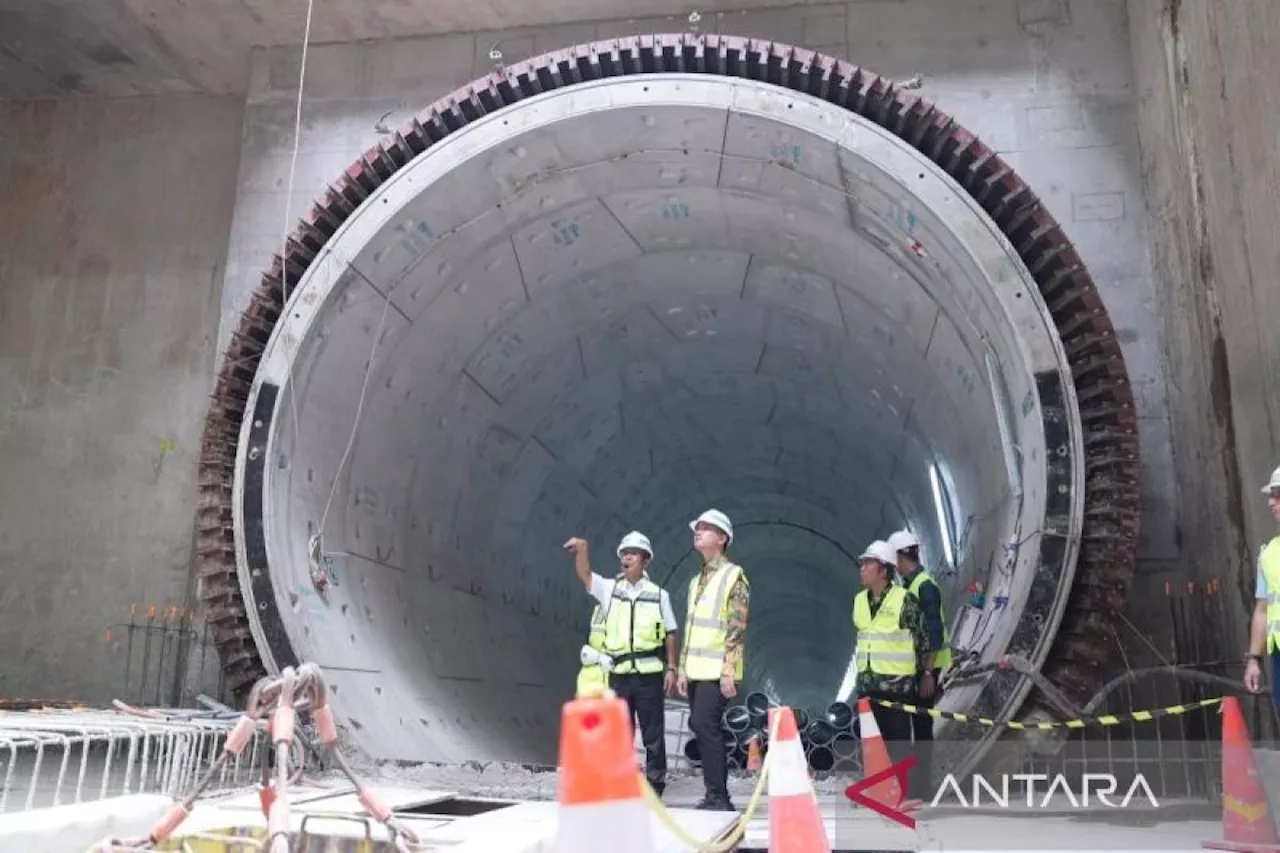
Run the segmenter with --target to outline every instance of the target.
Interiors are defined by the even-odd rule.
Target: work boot
[[[707,795],[693,807],[698,810],[717,811],[737,811],[728,797],[718,797]]]

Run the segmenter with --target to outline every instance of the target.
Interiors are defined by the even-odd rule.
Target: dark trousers
[[[689,725],[698,742],[707,800],[724,803],[729,799],[727,787],[728,770],[722,720],[728,701],[721,693],[720,682],[716,681],[688,681],[690,706]]]
[[[913,738],[916,745],[914,751],[917,761],[911,775],[911,797],[928,801],[932,800],[934,791],[932,781],[933,733],[935,718],[926,714],[912,715]],[[935,689],[930,698],[916,697],[913,703],[922,709],[933,709],[940,700],[942,693],[939,685],[941,669],[933,669]]]
[[[663,672],[644,674],[610,674],[610,689],[627,703],[634,734],[637,718],[646,757],[646,777],[651,787],[659,794],[663,793],[667,768],[665,733],[665,710]]]
[[[896,764],[912,756],[913,717],[900,709],[888,708],[878,704],[876,700],[886,700],[913,704],[915,697],[898,694],[888,694],[868,693],[863,695],[872,700],[872,711],[889,755],[891,763]],[[920,772],[916,766],[908,774],[908,789],[913,789]],[[909,791],[903,791],[904,798],[911,798]]]

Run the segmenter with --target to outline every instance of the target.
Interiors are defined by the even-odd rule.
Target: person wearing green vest
[[[749,603],[749,584],[742,568],[729,560],[725,553],[733,539],[733,525],[723,512],[711,508],[689,524],[693,534],[693,546],[703,560],[702,570],[690,581],[684,639],[677,688],[680,695],[688,697],[690,705],[689,726],[698,742],[706,795],[694,808],[717,811],[735,811],[727,789],[728,769],[722,719],[727,704],[737,693],[737,685],[743,680],[745,640]]]
[[[856,638],[855,656],[858,698],[915,703],[919,675],[931,667],[933,654],[927,627],[918,601],[894,583],[897,555],[886,541],[876,540],[859,556],[861,581],[864,588],[855,596],[852,615]],[[901,761],[909,755],[913,730],[912,716],[901,710],[882,706],[873,701],[872,710],[893,763]],[[920,773],[912,772],[909,780],[918,780]]]
[[[634,732],[637,720],[646,754],[646,779],[660,797],[665,789],[667,762],[665,735],[665,695],[673,691],[676,681],[676,633],[678,626],[668,593],[650,579],[647,570],[654,553],[649,538],[636,530],[625,535],[616,549],[622,572],[610,580],[591,571],[588,542],[572,537],[564,547],[573,553],[576,575],[597,603],[592,619],[592,633],[581,657],[586,671],[589,657],[594,657],[607,677],[609,688],[627,703]],[[579,688],[581,693],[583,675],[580,671]]]
[[[1280,534],[1261,547],[1258,559],[1256,589],[1256,602],[1250,628],[1249,644],[1244,677],[1245,686],[1251,692],[1260,692],[1262,685],[1262,656],[1268,653],[1272,658],[1272,679],[1273,701],[1280,707],[1280,656],[1276,653],[1280,646]],[[1280,466],[1273,471],[1269,482],[1261,491],[1268,496],[1268,508],[1274,520],[1280,523]]]
[[[934,708],[941,697],[940,679],[951,663],[950,638],[943,607],[941,591],[934,579],[922,566],[920,558],[920,540],[906,529],[893,533],[888,540],[889,547],[895,552],[899,577],[907,594],[918,602],[928,633],[930,647],[937,650],[920,671],[915,705],[924,708]],[[934,717],[922,714],[912,716],[913,736],[917,746],[915,753],[917,760],[916,771],[912,778],[919,780],[916,793],[923,799],[931,799],[931,765]]]

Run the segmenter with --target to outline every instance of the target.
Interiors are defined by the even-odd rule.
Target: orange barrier
[[[605,848],[618,853],[655,853],[654,835],[647,806],[642,793],[642,777],[637,771],[632,735],[625,701],[608,691],[605,695],[572,700],[563,706],[559,761],[558,817],[554,849],[558,853],[596,853]]]
[[[1223,840],[1202,840],[1203,848],[1248,853],[1280,852],[1280,842],[1262,781],[1254,760],[1251,744],[1239,701],[1236,697],[1225,697],[1221,707],[1223,722],[1222,732]]]
[[[770,853],[832,853],[822,817],[807,769],[807,764],[791,707],[769,709],[769,729],[775,730],[775,715],[779,715],[776,721],[776,733],[769,743],[770,765],[767,783],[769,848]]]

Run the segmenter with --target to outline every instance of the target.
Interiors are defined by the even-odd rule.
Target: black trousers
[[[916,697],[897,694],[866,693],[862,695],[873,700],[872,711],[892,763],[896,764],[913,755],[912,742],[914,721],[912,716],[899,709],[885,707],[873,701],[882,699],[897,702],[914,703]],[[905,798],[912,798],[911,790],[916,786],[919,775],[919,757],[917,757],[917,764],[908,774],[908,791],[903,792]]]
[[[664,674],[659,672],[644,674],[633,673],[610,676],[610,689],[627,703],[633,730],[638,722],[646,757],[646,777],[651,787],[660,795],[664,791],[667,768],[665,733],[665,706],[663,680]]]
[[[727,787],[728,770],[722,720],[728,701],[721,693],[719,680],[711,681],[688,681],[690,706],[689,725],[698,742],[707,800],[723,803],[729,799]]]
[[[912,715],[913,738],[916,745],[914,751],[917,758],[917,763],[911,775],[911,797],[928,801],[932,800],[934,790],[932,781],[933,733],[935,718],[925,714]],[[933,677],[935,688],[933,693],[929,699],[917,696],[913,703],[923,709],[933,709],[941,698],[942,692],[939,686],[941,669],[933,669]]]

